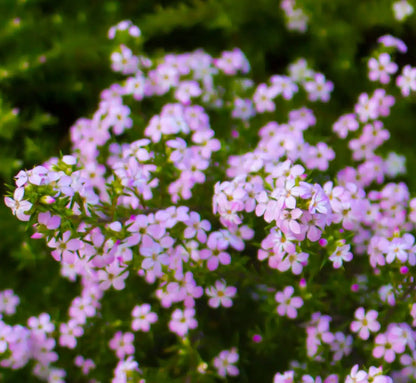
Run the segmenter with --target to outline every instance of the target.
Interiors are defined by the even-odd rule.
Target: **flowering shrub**
[[[369,84],[377,83],[375,91],[358,94],[356,103],[334,122],[332,140],[318,140],[311,134],[320,117],[314,113],[315,102],[329,106],[334,84],[301,58],[289,65],[287,74],[274,74],[266,83],[256,84],[248,77],[251,66],[241,50],[225,51],[216,59],[202,50],[153,58],[138,54],[124,42],[111,56],[112,69],[126,78],[104,90],[94,116],[80,119],[71,127],[72,152],[15,175],[15,188],[4,201],[18,219],[27,223],[32,239],[42,241],[60,268],[60,274],[78,287],[66,312],[33,313],[24,324],[12,321],[20,300],[9,288],[0,294],[0,366],[11,369],[29,368],[42,381],[137,382],[176,381],[213,382],[234,377],[242,381],[305,382],[389,382],[414,380],[416,307],[412,271],[416,263],[414,230],[416,203],[404,182],[394,182],[394,178],[405,171],[403,156],[392,152],[385,157],[380,148],[390,137],[383,124],[391,109],[416,90],[415,67],[394,63],[395,55],[408,49],[403,41],[385,34],[368,62]],[[140,45],[141,31],[127,20],[110,29],[110,40],[126,33]],[[351,151],[351,161],[335,162],[339,148]],[[289,114],[280,113],[282,104],[289,105]]]

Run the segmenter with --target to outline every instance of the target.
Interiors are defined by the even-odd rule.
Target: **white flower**
[[[25,189],[22,187],[15,189],[14,195],[14,199],[9,197],[5,197],[5,203],[8,207],[12,209],[12,213],[21,221],[27,221],[30,219],[30,215],[26,215],[25,212],[29,210],[33,206],[29,201],[23,200],[24,192]]]
[[[342,245],[344,246],[337,247],[335,251],[329,258],[333,263],[333,267],[335,268],[339,268],[342,266],[343,262],[344,261],[348,262],[352,260],[353,256],[351,252],[349,251],[350,249],[350,245]]]
[[[395,19],[399,21],[403,21],[409,16],[413,13],[413,7],[409,4],[407,0],[399,0],[392,4]]]

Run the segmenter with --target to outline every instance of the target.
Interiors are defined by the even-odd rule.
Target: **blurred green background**
[[[391,34],[404,40],[409,48],[408,53],[398,56],[398,63],[416,65],[416,16],[412,15],[404,24],[393,19],[392,0],[297,0],[297,4],[309,17],[307,34],[287,30],[279,0],[142,0],[138,1],[92,0],[0,0],[0,189],[3,196],[6,192],[5,184],[13,183],[12,177],[22,168],[30,168],[61,152],[66,153],[70,147],[68,129],[75,120],[83,116],[89,116],[96,108],[100,91],[122,77],[110,71],[110,54],[116,43],[107,39],[108,28],[122,20],[129,19],[141,29],[144,42],[144,52],[150,56],[172,51],[181,52],[202,48],[215,56],[224,50],[239,47],[247,55],[252,67],[252,75],[255,81],[265,81],[271,74],[284,73],[289,63],[300,57],[306,58],[311,67],[324,73],[336,85],[330,105],[317,103],[314,107],[319,123],[312,133],[321,138],[329,137],[331,125],[340,114],[350,112],[360,92],[377,88],[367,80],[367,61],[380,35]],[[61,281],[55,264],[41,246],[33,241],[21,243],[26,225],[19,223],[2,202],[0,206],[0,290],[13,287],[27,306],[24,311],[36,314],[52,306],[65,311],[68,303],[62,301],[61,296],[72,297],[72,286]],[[414,96],[401,103],[384,123],[391,134],[391,139],[384,147],[385,152],[395,150],[407,157],[408,174],[404,179],[412,191],[416,191],[416,178],[411,174],[416,165],[415,136],[416,109]],[[4,381],[23,381],[20,371]],[[388,92],[399,97],[399,92],[392,84]],[[36,294],[43,294],[43,304],[35,299]],[[341,163],[351,159],[340,158]],[[279,121],[287,119],[284,114]],[[340,155],[350,155],[346,151]],[[26,320],[17,316],[16,320]]]

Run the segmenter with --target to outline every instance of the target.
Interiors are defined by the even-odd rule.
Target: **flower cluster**
[[[279,337],[282,342],[292,341],[284,360],[290,369],[274,373],[274,382],[392,382],[415,377],[416,334],[412,327],[416,323],[415,280],[410,271],[416,266],[415,225],[416,199],[411,199],[407,184],[390,180],[405,171],[404,158],[392,152],[385,156],[381,148],[390,136],[385,120],[401,98],[388,94],[391,76],[400,73],[394,82],[405,97],[416,91],[414,68],[405,65],[400,72],[390,48],[406,51],[403,41],[388,35],[379,39],[380,49],[368,62],[370,80],[382,84],[372,94],[361,92],[355,105],[332,124],[335,140],[310,140],[310,134],[320,121],[313,104],[329,102],[334,86],[323,74],[313,71],[304,58],[291,63],[286,74],[276,74],[257,86],[247,77],[251,67],[240,49],[223,52],[217,59],[201,50],[186,54],[170,54],[153,60],[143,55],[135,55],[127,45],[119,45],[111,56],[112,68],[127,78],[102,91],[99,104],[92,117],[79,119],[71,129],[72,153],[16,174],[14,191],[4,201],[18,219],[29,223],[32,239],[42,240],[52,259],[59,264],[61,275],[81,287],[64,314],[43,313],[28,320],[26,325],[10,325],[0,316],[0,366],[17,369],[33,361],[33,373],[45,381],[61,382],[73,372],[56,367],[68,352],[81,374],[95,380],[104,366],[110,365],[94,355],[104,348],[113,357],[112,383],[164,381],[181,376],[212,382],[217,378],[234,377],[251,361],[246,349],[259,350]],[[0,292],[0,315],[14,315],[20,299],[10,289]],[[281,2],[293,28],[306,30],[306,19],[290,0]],[[134,39],[142,34],[130,21],[123,21],[109,31],[110,40],[124,30]],[[341,165],[334,161],[339,147],[351,152],[351,160]],[[238,326],[246,314],[250,322],[244,333]],[[167,357],[173,364],[155,366],[156,360]],[[371,357],[378,366],[360,369]],[[289,105],[287,114],[275,113],[280,105]],[[92,346],[80,355],[84,340]]]

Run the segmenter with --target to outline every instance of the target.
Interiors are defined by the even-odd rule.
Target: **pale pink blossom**
[[[359,307],[355,312],[355,317],[357,320],[352,322],[350,327],[352,332],[358,332],[358,335],[361,339],[366,340],[370,337],[370,332],[378,332],[380,328],[380,324],[376,319],[378,315],[378,312],[374,310],[371,310],[366,313],[363,307]]]
[[[140,330],[146,332],[150,331],[150,325],[156,322],[158,318],[157,314],[151,311],[151,306],[148,304],[143,304],[139,306],[135,306],[132,312],[133,321],[132,322],[131,327],[135,332]]]
[[[289,318],[293,319],[297,317],[297,309],[303,306],[303,302],[302,298],[298,297],[292,297],[294,290],[293,286],[288,286],[281,292],[276,292],[275,299],[278,304],[277,311],[279,315],[283,316],[287,315]]]
[[[235,376],[239,375],[239,369],[234,364],[238,362],[239,356],[236,349],[237,348],[233,348],[229,350],[222,350],[218,356],[214,358],[213,364],[217,371],[218,375],[225,377],[228,375],[231,376]]]
[[[213,286],[205,289],[206,293],[210,298],[208,302],[211,307],[216,308],[220,306],[227,307],[231,307],[233,303],[232,300],[238,290],[233,286],[227,286],[224,280],[217,280],[215,283],[215,287]]]
[[[26,200],[23,200],[25,190],[23,187],[15,188],[13,199],[9,197],[4,198],[5,203],[12,211],[13,215],[16,215],[17,218],[22,221],[28,221],[31,217],[25,213],[30,210],[33,204]]]

